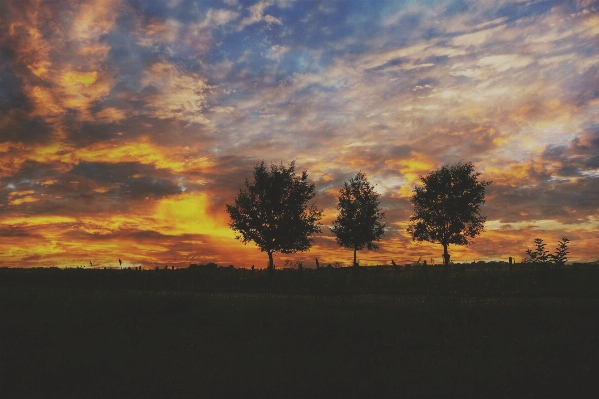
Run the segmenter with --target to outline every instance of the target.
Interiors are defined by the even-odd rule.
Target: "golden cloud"
[[[153,165],[158,169],[168,169],[178,173],[198,171],[208,171],[214,164],[205,157],[194,155],[199,149],[190,147],[166,147],[157,145],[142,137],[140,141],[131,141],[120,144],[113,142],[103,142],[76,149],[70,145],[57,142],[52,144],[32,147],[16,146],[10,143],[0,143],[0,152],[19,148],[19,154],[15,156],[12,170],[16,169],[29,159],[40,163],[53,164],[55,168],[59,167],[56,163],[64,164],[60,169],[65,171],[82,162],[101,162],[105,163],[136,162],[148,165]]]
[[[76,14],[71,29],[71,40],[92,41],[97,40],[100,36],[109,32],[114,25],[119,12],[120,0],[92,0],[81,3],[76,10]]]
[[[194,149],[187,147],[163,147],[152,143],[142,137],[142,141],[132,142],[128,142],[121,144],[103,142],[84,148],[77,150],[76,163],[83,161],[90,162],[129,162],[133,161],[144,164],[151,164],[160,169],[169,169],[175,172],[205,171],[213,165],[206,157],[186,156],[194,153]]]
[[[398,194],[398,197],[408,198],[412,196],[412,186],[420,181],[420,176],[423,176],[431,172],[434,168],[437,162],[432,159],[429,155],[411,150],[410,154],[410,158],[402,159],[391,159],[384,162],[388,168],[398,169],[402,176],[406,179],[409,184],[402,185]]]

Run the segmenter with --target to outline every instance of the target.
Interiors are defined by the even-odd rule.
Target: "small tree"
[[[525,260],[526,263],[550,263],[550,254],[545,248],[546,245],[541,238],[536,238],[534,241],[535,247],[535,251],[528,249],[527,248],[526,252],[528,256]]]
[[[526,263],[531,263],[548,264],[552,263],[557,267],[565,265],[567,261],[567,255],[569,252],[568,247],[569,239],[565,238],[558,242],[558,246],[554,254],[550,254],[545,248],[546,245],[541,238],[537,238],[534,240],[535,250],[527,249],[526,251],[527,257],[525,260]]]
[[[421,178],[423,186],[413,188],[413,195],[410,200],[414,206],[414,213],[410,218],[410,224],[406,230],[412,235],[413,240],[424,241],[442,244],[444,251],[443,256],[444,264],[447,268],[450,260],[450,256],[447,249],[449,244],[462,245],[468,245],[470,239],[480,234],[484,229],[485,217],[481,215],[480,207],[484,202],[485,187],[492,182],[478,181],[479,173],[475,173],[473,164],[469,162],[464,164],[458,163],[451,165],[446,165]]]
[[[562,266],[566,264],[567,260],[567,255],[569,252],[568,247],[569,239],[564,237],[561,241],[558,242],[558,246],[556,249],[555,253],[551,255],[552,260],[557,267]]]
[[[254,241],[262,252],[267,252],[269,259],[269,271],[274,269],[273,252],[290,253],[308,250],[312,244],[311,234],[320,232],[319,221],[322,217],[322,211],[318,210],[314,204],[309,206],[308,202],[315,196],[315,185],[308,182],[308,176],[305,170],[300,177],[295,175],[295,163],[293,162],[288,166],[272,164],[269,171],[263,162],[255,166],[253,174],[253,182],[246,179],[245,189],[241,189],[233,205],[225,205],[230,218],[229,226],[238,233],[236,238],[245,243]]]
[[[366,178],[365,173],[359,172],[355,177],[350,179],[349,183],[345,182],[339,194],[337,208],[339,212],[331,230],[340,246],[354,251],[354,258],[353,265],[357,267],[356,252],[364,248],[371,250],[379,248],[373,241],[378,241],[384,233],[385,225],[382,221],[384,214],[379,208],[379,195],[370,184]]]

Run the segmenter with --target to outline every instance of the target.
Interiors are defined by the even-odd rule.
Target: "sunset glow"
[[[473,162],[482,179],[490,182],[483,211],[487,218],[486,230],[467,247],[449,246],[453,262],[522,259],[536,237],[543,238],[551,252],[562,237],[570,238],[570,261],[599,260],[599,2],[592,0],[428,0],[415,2],[381,1],[243,0],[204,1],[162,0],[143,2],[128,0],[7,0],[0,3],[0,266],[16,267],[92,265],[106,267],[142,265],[148,267],[208,262],[239,267],[266,267],[267,255],[236,240],[225,211],[259,162],[295,164],[316,184],[316,205],[324,211],[322,232],[309,252],[275,256],[275,264],[281,267],[285,259],[302,260],[310,268],[315,262],[351,264],[353,253],[338,247],[328,227],[336,217],[336,197],[343,183],[362,170],[379,191],[388,229],[377,251],[359,251],[360,264],[403,264],[421,259],[441,263],[442,246],[414,242],[405,230],[413,208],[408,200],[420,177],[447,163]]]

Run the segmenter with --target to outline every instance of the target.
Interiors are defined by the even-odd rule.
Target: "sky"
[[[413,209],[409,199],[421,177],[446,164],[473,162],[481,180],[490,181],[482,211],[487,218],[485,231],[468,246],[449,246],[454,262],[522,260],[536,237],[543,238],[552,253],[561,237],[570,239],[570,261],[599,260],[599,1],[583,0],[324,0],[155,0],[5,0],[0,3],[0,266],[15,267],[93,265],[97,267],[130,266],[185,266],[193,262],[265,268],[269,257],[252,244],[242,245],[231,230],[225,204],[231,204],[257,163],[295,164],[316,186],[315,204],[324,211],[323,226],[309,252],[275,255],[276,266],[292,261],[351,264],[354,252],[339,247],[328,228],[337,215],[337,197],[344,182],[362,170],[379,193],[387,229],[376,251],[359,251],[358,260],[364,265],[416,262],[420,258],[441,264],[442,246],[413,241],[406,230]]]

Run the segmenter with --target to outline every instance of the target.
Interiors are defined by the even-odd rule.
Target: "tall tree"
[[[449,264],[450,256],[447,249],[449,244],[462,245],[467,245],[471,239],[480,234],[484,229],[484,223],[486,219],[481,213],[480,207],[484,203],[485,187],[492,182],[477,180],[481,173],[475,173],[473,163],[458,163],[451,165],[445,165],[426,176],[421,178],[423,185],[414,188],[413,195],[410,200],[414,206],[414,213],[410,218],[410,224],[407,229],[415,241],[427,241],[441,244],[444,250],[443,257],[445,267]]]
[[[373,241],[378,241],[384,233],[385,225],[382,221],[384,214],[379,207],[379,194],[374,191],[374,187],[368,181],[364,172],[358,172],[355,177],[344,183],[344,187],[340,190],[337,208],[339,212],[331,230],[340,246],[354,251],[354,266],[357,266],[356,257],[356,252],[365,248],[371,250],[379,248]]]
[[[255,166],[252,181],[245,180],[245,189],[241,189],[233,205],[225,205],[230,218],[229,226],[239,234],[235,237],[245,243],[254,241],[262,252],[267,252],[269,259],[269,271],[274,269],[273,252],[290,253],[308,250],[312,244],[311,234],[320,232],[319,221],[322,217],[322,211],[317,209],[315,204],[308,205],[309,201],[315,196],[315,185],[308,182],[308,176],[306,171],[302,172],[301,176],[296,176],[294,161],[288,166],[271,164],[270,170],[262,162]]]

